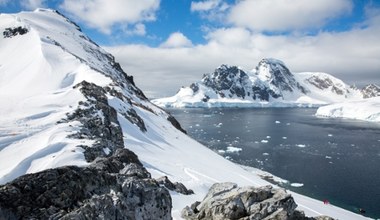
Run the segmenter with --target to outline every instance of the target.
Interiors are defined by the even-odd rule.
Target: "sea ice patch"
[[[268,143],[270,141],[266,140],[261,140],[261,143]]]

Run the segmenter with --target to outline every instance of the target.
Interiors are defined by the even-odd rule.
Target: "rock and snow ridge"
[[[203,199],[211,185],[218,182],[235,182],[241,186],[262,186],[270,184],[258,176],[225,159],[184,134],[176,120],[166,112],[149,102],[141,91],[134,85],[132,77],[126,74],[114,60],[113,56],[106,52],[82,33],[79,27],[60,14],[52,10],[40,9],[33,12],[0,15],[0,49],[0,159],[0,185],[0,195],[23,195],[23,192],[33,192],[26,183],[31,183],[30,178],[55,179],[54,175],[70,180],[69,184],[75,185],[76,176],[85,171],[93,180],[112,181],[110,186],[101,183],[81,182],[87,187],[83,199],[88,199],[86,204],[77,202],[75,209],[65,210],[47,209],[42,214],[58,213],[57,217],[66,215],[71,210],[91,210],[104,201],[103,211],[107,211],[107,205],[125,201],[123,195],[131,190],[138,192],[146,184],[155,192],[166,194],[149,175],[155,178],[166,176],[173,182],[180,182],[188,188],[193,190],[195,194],[185,195],[171,191],[172,207],[171,215],[179,220],[181,210],[187,205]],[[341,219],[365,219],[367,218],[332,205],[325,206],[322,202],[291,192],[300,209],[310,216],[325,215]],[[146,174],[137,161],[130,163],[120,159],[112,159],[122,153],[126,147],[137,155],[142,164],[150,174]],[[64,185],[61,197],[54,201],[59,207],[67,205],[72,191],[67,191]],[[11,214],[6,203],[3,199],[0,203],[0,214]],[[42,186],[41,197],[37,196],[36,201],[46,202],[44,198],[55,198],[54,195],[44,194]],[[161,210],[148,209],[142,213],[138,210],[136,215],[157,213]],[[165,202],[158,204],[164,209],[169,203]],[[82,216],[76,211],[67,216]],[[116,207],[121,210],[127,206],[121,205]],[[114,190],[121,185],[126,188]],[[159,194],[151,194],[151,199]],[[52,188],[53,192],[60,188]],[[61,176],[66,173],[70,176]]]
[[[189,87],[184,87],[179,90],[177,94],[171,97],[153,100],[152,102],[162,107],[289,107],[297,107],[318,106],[348,100],[360,100],[363,96],[359,90],[347,85],[342,81],[326,73],[309,72],[297,73],[292,73],[282,61],[268,58],[260,61],[257,67],[248,73],[237,67],[224,65],[217,68],[213,73],[204,75],[203,79],[199,82],[192,83]]]

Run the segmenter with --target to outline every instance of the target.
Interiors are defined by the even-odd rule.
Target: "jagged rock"
[[[380,96],[380,87],[374,84],[370,84],[366,86],[361,90],[362,95],[363,93],[363,98],[368,98]]]
[[[180,124],[176,119],[176,118],[169,114],[168,118],[167,119],[173,126],[182,132],[186,134],[187,134],[186,130],[183,129]]]
[[[10,28],[6,28],[3,32],[3,37],[5,38],[9,38],[19,35],[23,35],[27,33],[28,33],[29,30],[27,28],[19,26],[19,27]]]
[[[175,183],[171,182],[167,176],[164,176],[157,179],[156,180],[159,184],[164,186],[168,189],[185,195],[189,195],[194,194],[193,190],[189,189],[186,188],[182,183],[176,182]]]
[[[327,219],[331,220],[333,218],[325,217],[311,218],[305,217],[304,213],[295,210],[297,206],[292,196],[283,189],[279,188],[272,188],[272,186],[254,187],[239,187],[233,183],[215,183],[210,189],[208,193],[202,202],[197,202],[184,208],[181,213],[182,217],[186,219],[225,219],[258,220],[289,220],[304,220]]]
[[[245,98],[247,92],[245,88],[249,83],[249,78],[247,74],[242,70],[235,66],[222,65],[211,74],[208,74],[203,77],[202,81],[205,86],[209,87],[215,91],[222,93],[221,96],[227,95],[231,97],[235,95],[238,97]],[[199,90],[199,85],[198,88],[195,84],[191,88],[195,91]]]
[[[93,164],[87,167],[68,166],[59,168],[46,170],[38,173],[24,175],[7,184],[0,187],[0,219],[171,219],[171,198],[169,192],[155,181],[141,164],[134,153],[126,149],[118,149],[113,156],[96,160]]]
[[[81,122],[82,126],[79,132],[69,136],[70,138],[87,139],[95,140],[96,142],[90,147],[82,145],[81,147],[85,149],[84,154],[85,158],[89,163],[98,157],[103,157],[111,155],[116,149],[124,147],[123,134],[117,117],[117,113],[115,109],[108,105],[107,92],[105,89],[95,84],[83,81],[74,87],[74,89],[79,89],[86,98],[87,101],[79,103],[79,107],[73,112],[67,115],[67,118],[60,121],[59,123],[66,123],[72,121],[77,121]]]

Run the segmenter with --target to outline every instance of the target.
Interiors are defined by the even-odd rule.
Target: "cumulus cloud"
[[[269,36],[263,34],[252,32],[244,28],[229,28],[217,29],[207,35],[208,43],[201,45],[195,45],[191,47],[155,48],[143,45],[130,45],[106,48],[113,54],[127,72],[134,75],[136,83],[151,97],[156,97],[173,95],[181,86],[189,86],[192,82],[200,80],[203,74],[212,72],[215,68],[222,64],[237,65],[248,71],[254,68],[262,58],[271,57],[281,59],[294,72],[314,71],[327,72],[350,84],[363,85],[367,83],[379,83],[380,57],[380,46],[377,41],[380,34],[380,26],[376,25],[365,28],[359,28],[339,33],[322,32],[315,36],[295,36],[291,35]]]
[[[20,3],[22,7],[29,10],[33,10],[37,8],[46,7],[46,0],[22,0]]]
[[[148,21],[153,21],[157,18],[155,14],[159,7],[160,0],[141,0],[137,1],[133,0],[64,0],[60,7],[68,13],[93,28],[95,28],[105,33],[110,34],[113,26],[119,24],[137,24]],[[145,28],[140,25],[136,26],[138,34],[145,33]]]
[[[184,47],[188,47],[192,46],[192,42],[184,35],[180,32],[175,32],[171,34],[166,41],[161,44],[160,47],[173,48]]]
[[[286,31],[300,29],[317,28],[323,26],[328,20],[346,13],[350,13],[353,7],[351,0],[320,0],[316,1],[294,0],[243,0],[238,2],[232,7],[227,20],[232,24],[243,27],[246,27],[252,30],[259,31]]]

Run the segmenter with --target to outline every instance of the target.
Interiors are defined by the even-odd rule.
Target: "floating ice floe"
[[[328,137],[332,137],[333,135],[332,134],[328,134]]]
[[[332,157],[330,156],[325,156],[326,159],[332,159]]]
[[[224,150],[218,150],[219,155],[220,154],[223,154],[227,152]]]
[[[301,148],[305,148],[307,146],[304,144],[297,144],[296,146]]]
[[[302,183],[291,183],[290,185],[293,187],[302,187],[305,185]]]
[[[261,143],[268,143],[268,140],[261,140]]]
[[[267,139],[270,139],[272,137],[270,136],[266,136]]]
[[[276,124],[280,124],[282,122],[278,121],[275,121]]]
[[[231,153],[236,153],[242,151],[242,148],[235,147],[231,146],[228,146],[226,152]]]
[[[268,153],[264,152],[266,153],[264,153],[261,155],[267,156],[270,154]]]
[[[284,136],[284,137],[281,138],[284,139],[284,140],[288,138]]]
[[[224,124],[223,123],[222,123],[215,124],[215,127],[220,127]]]

